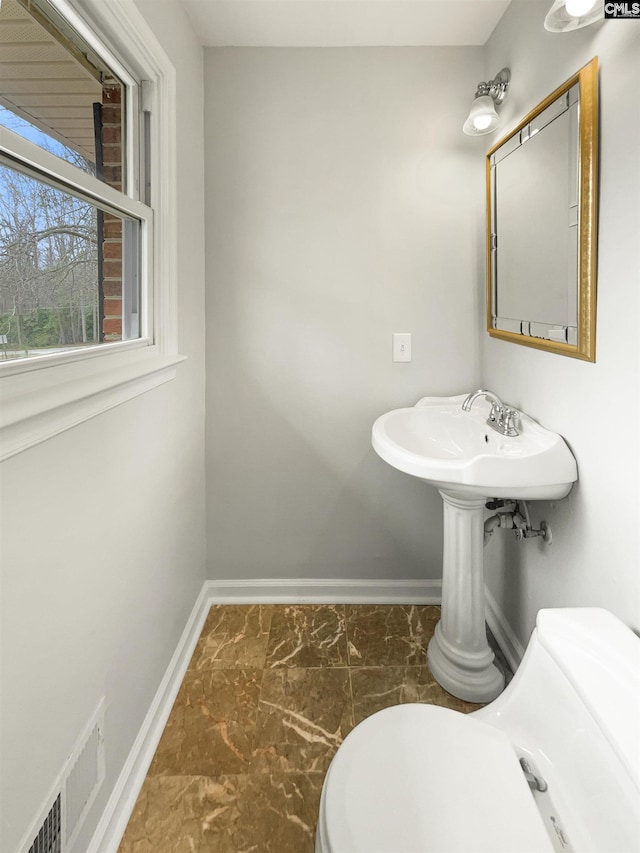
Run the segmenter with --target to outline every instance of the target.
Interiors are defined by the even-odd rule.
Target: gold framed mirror
[[[487,328],[491,337],[593,362],[595,358],[597,243],[598,61],[597,56],[526,115],[516,127],[486,153],[487,216]]]

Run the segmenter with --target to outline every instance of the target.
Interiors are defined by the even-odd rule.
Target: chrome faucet
[[[463,411],[470,411],[472,406],[476,399],[483,397],[491,402],[491,410],[486,422],[491,428],[503,435],[513,437],[519,434],[515,424],[520,413],[503,403],[498,396],[490,391],[481,389],[477,391],[470,393],[465,400],[462,406]]]

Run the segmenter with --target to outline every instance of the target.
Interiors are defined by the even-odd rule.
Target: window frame
[[[83,199],[115,213],[134,217],[141,222],[140,338],[103,344],[58,354],[44,355],[0,364],[0,461],[16,454],[176,377],[176,365],[185,359],[178,352],[177,330],[176,101],[175,69],[132,0],[62,0],[48,0],[87,43],[106,60],[127,86],[126,108],[127,112],[126,159],[135,166],[127,170],[126,185],[122,193],[7,129],[0,127],[0,150],[10,148],[18,157],[11,166],[53,184],[62,177],[60,185]],[[139,156],[143,114],[148,123],[149,145],[152,155],[147,166],[151,184],[150,206],[139,201],[144,171]]]

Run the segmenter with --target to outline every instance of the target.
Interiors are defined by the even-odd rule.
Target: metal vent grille
[[[62,826],[61,794],[58,794],[38,833],[29,849],[28,853],[61,853],[62,847],[62,838],[61,834]]]
[[[103,744],[102,721],[100,718],[89,731],[80,751],[70,769],[65,783],[65,837],[70,845],[103,779],[103,769],[102,748]]]
[[[105,777],[104,736],[105,701],[103,697],[98,705],[77,741],[75,746],[51,787],[38,816],[25,834],[19,847],[20,853],[66,853],[73,850],[86,816],[97,796]]]

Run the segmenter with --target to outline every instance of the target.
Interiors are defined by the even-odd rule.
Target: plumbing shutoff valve
[[[540,523],[540,528],[538,529],[527,527],[518,527],[515,532],[515,538],[519,541],[530,538],[541,537],[546,544],[551,544],[552,540],[552,532],[550,527],[547,522],[543,520]]]
[[[501,510],[485,520],[484,527],[484,544],[487,544],[494,530],[499,528],[514,530],[516,541],[520,540],[541,537],[546,544],[552,544],[552,531],[547,522],[542,520],[538,529],[532,527],[526,501],[500,500],[493,500],[486,503],[486,507],[491,510]]]

